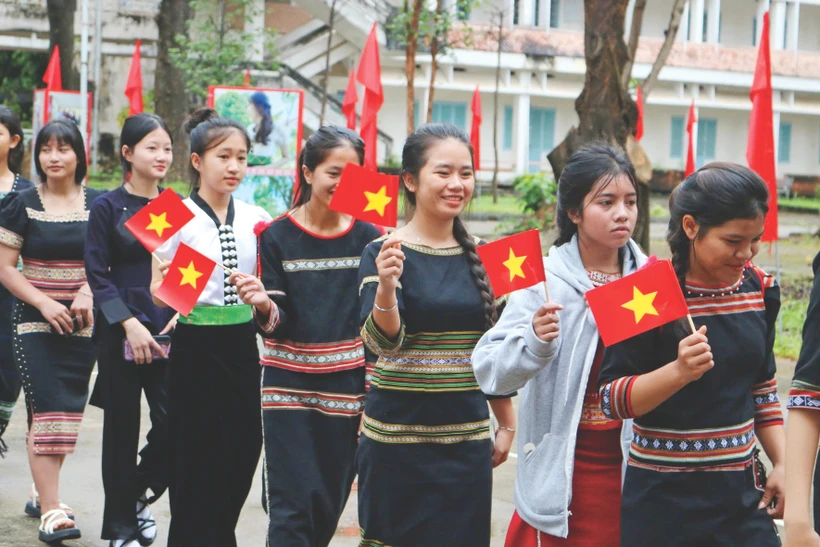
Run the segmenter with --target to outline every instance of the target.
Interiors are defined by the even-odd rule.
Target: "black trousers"
[[[91,403],[100,403],[104,410],[102,467],[105,499],[102,533],[102,539],[122,539],[135,538],[138,528],[136,513],[136,501],[149,487],[152,494],[151,503],[160,497],[167,488],[169,479],[167,374],[169,361],[161,360],[141,365],[122,359],[124,332],[119,325],[112,327],[100,321],[98,332],[100,352],[98,361],[99,373]],[[139,464],[136,459],[139,439],[141,407],[141,395],[144,390],[149,405],[151,428],[147,435],[147,443],[139,453]]]
[[[170,371],[170,420],[172,475],[170,488],[171,518],[168,547],[233,547],[237,545],[234,531],[241,511],[250,489],[261,451],[262,438],[259,396],[260,384],[260,368],[254,325],[250,322],[240,325],[210,326],[178,325],[172,339]]]

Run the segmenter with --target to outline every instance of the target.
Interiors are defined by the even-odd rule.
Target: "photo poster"
[[[91,125],[92,101],[92,94],[87,92],[87,112],[86,119],[83,119],[82,101],[80,91],[48,91],[44,89],[34,90],[32,126],[32,141],[30,145],[33,148],[36,137],[42,127],[49,121],[56,119],[68,119],[79,126],[84,139],[87,164],[90,160]],[[31,174],[37,173],[34,165],[35,157],[32,153],[32,159]]]
[[[256,88],[250,87],[210,86],[208,94],[208,105],[222,116],[235,120],[246,128],[252,143],[248,158],[247,174],[234,193],[236,199],[262,207],[275,217],[288,210],[291,206],[293,190],[298,179],[296,167],[301,148],[303,134],[302,121],[304,95],[302,90]]]

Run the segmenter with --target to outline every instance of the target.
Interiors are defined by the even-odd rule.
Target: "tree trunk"
[[[630,34],[628,44],[628,60],[623,72],[622,85],[628,89],[637,49],[642,26],[642,22],[647,0],[636,0],[633,10],[633,16],[631,24]]]
[[[495,81],[495,90],[493,98],[494,105],[493,120],[493,129],[494,161],[493,176],[491,184],[493,199],[493,203],[498,203],[498,180],[499,164],[498,125],[499,110],[498,106],[501,74],[501,58],[503,39],[504,12],[499,10],[499,19],[497,47],[497,61]]]
[[[665,63],[668,56],[671,51],[680,26],[683,12],[686,4],[686,0],[676,0],[671,12],[669,25],[666,31],[666,35],[665,40],[654,63],[649,75],[642,85],[642,91],[644,103],[656,82],[660,72]]]
[[[328,27],[329,25],[325,64],[326,65],[322,82],[323,91],[321,105],[319,125],[324,125],[324,120],[327,102],[327,95],[329,80],[332,41],[333,37],[337,0],[332,0],[330,11]]]
[[[79,90],[79,73],[74,70],[73,63],[75,34],[74,29],[74,23],[77,6],[76,0],[47,0],[47,11],[49,23],[49,53],[53,51],[55,44],[60,50],[60,66],[62,78],[62,85],[64,89],[73,90]]]
[[[415,128],[414,115],[414,104],[415,98],[414,85],[416,62],[416,56],[418,40],[418,35],[420,15],[422,7],[422,0],[413,0],[412,5],[412,12],[406,34],[407,38],[405,52],[405,73],[407,80],[407,135],[413,132]],[[405,10],[409,8],[407,0],[405,0]]]
[[[158,51],[156,63],[155,81],[163,84],[155,86],[154,94],[155,102],[155,112],[164,119],[171,130],[174,141],[174,151],[175,160],[172,164],[166,177],[170,181],[187,179],[187,166],[189,162],[187,138],[181,129],[190,108],[189,96],[186,92],[183,77],[180,71],[175,68],[170,58],[169,49],[176,46],[175,35],[186,34],[186,21],[191,19],[192,15],[188,0],[161,0],[156,20],[158,27]]]
[[[428,96],[428,100],[426,116],[426,123],[431,123],[434,105],[435,83],[438,66],[437,57],[439,49],[439,26],[442,13],[442,0],[437,0],[434,25],[434,29],[431,44],[431,72]]]

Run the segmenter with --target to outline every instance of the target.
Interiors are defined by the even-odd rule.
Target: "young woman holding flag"
[[[213,271],[207,278],[201,273],[204,263],[191,261],[184,280],[172,289],[196,295],[196,305],[187,316],[181,315],[173,334],[169,368],[169,411],[171,463],[170,499],[172,516],[168,543],[170,547],[198,545],[236,546],[235,529],[243,505],[251,486],[262,443],[258,401],[259,385],[259,359],[251,307],[242,304],[229,277],[232,272],[253,275],[256,271],[258,248],[253,226],[271,218],[263,209],[233,199],[231,195],[245,175],[251,142],[244,128],[236,122],[219,116],[213,109],[200,109],[184,124],[190,138],[191,197],[183,202],[195,216],[155,252],[160,260],[155,260],[151,291],[153,295],[162,283],[172,258],[183,243],[201,254]],[[168,305],[155,296],[153,301],[160,306]]]
[[[751,169],[735,164],[713,163],[687,177],[670,196],[670,219],[667,239],[673,256],[672,261],[697,330],[694,334],[685,320],[659,327],[607,348],[599,379],[602,412],[611,419],[633,419],[634,438],[631,445],[622,498],[621,546],[687,546],[706,543],[717,546],[777,546],[779,542],[772,519],[782,517],[784,504],[784,428],[776,387],[773,347],[780,299],[775,279],[750,263],[759,251],[769,195],[765,183]],[[767,478],[756,455],[756,437],[775,466]]]
[[[364,247],[382,234],[376,227],[328,208],[345,165],[364,163],[364,143],[354,131],[333,126],[320,128],[307,140],[299,158],[299,185],[295,208],[259,230],[260,280],[252,277],[234,278],[243,302],[253,305],[259,329],[264,338],[262,396],[267,506],[269,516],[268,545],[280,547],[327,546],[332,539],[356,474],[354,463],[358,442],[358,430],[365,397],[365,355],[359,331],[358,267]]]
[[[604,350],[593,318],[585,302],[585,292],[636,270],[646,259],[631,237],[637,218],[637,186],[633,168],[623,153],[604,143],[585,146],[572,156],[559,177],[557,216],[559,236],[544,262],[550,298],[548,302],[542,284],[513,293],[499,322],[482,337],[473,353],[473,364],[479,384],[486,393],[501,394],[522,389],[519,413],[518,468],[515,493],[516,510],[507,534],[506,547],[618,545],[622,470],[631,437],[631,423],[603,416],[599,406],[597,382]]]
[[[13,317],[15,360],[23,380],[28,416],[28,450],[34,485],[25,513],[42,518],[38,535],[43,542],[80,538],[80,531],[73,522],[70,508],[59,501],[58,490],[59,474],[66,455],[73,453],[88,394],[88,384],[96,356],[91,338],[93,298],[87,283],[83,259],[89,207],[102,192],[84,187],[82,183],[86,173],[85,145],[76,124],[65,120],[53,120],[38,132],[33,152],[40,185],[8,195],[0,205],[0,281],[16,298]],[[17,269],[20,256],[23,263],[22,273]]]
[[[97,199],[89,214],[89,226],[85,255],[86,274],[96,303],[95,340],[99,350],[98,364],[99,372],[91,402],[104,408],[102,468],[105,497],[102,538],[110,540],[110,547],[132,547],[153,543],[158,531],[148,505],[160,497],[168,486],[167,355],[154,336],[166,338],[175,325],[174,309],[154,305],[149,289],[151,278],[151,255],[123,225],[158,196],[162,189],[158,185],[172,163],[172,138],[164,121],[156,115],[143,113],[127,118],[122,129],[120,159],[124,176],[123,185]],[[143,390],[150,408],[151,428],[137,466],[141,399]]]
[[[477,240],[469,235],[458,216],[472,197],[475,184],[472,152],[467,135],[450,124],[430,124],[419,127],[407,138],[402,155],[402,178],[410,203],[416,207],[413,219],[392,235],[380,238],[366,247],[360,265],[362,336],[366,346],[379,356],[366,402],[359,454],[359,518],[363,545],[487,547],[490,540],[492,468],[507,459],[516,424],[509,397],[489,401],[499,424],[493,446],[486,395],[480,391],[469,360],[474,346],[483,333],[495,323],[499,311],[483,266],[476,251]]]
[[[18,399],[22,385],[21,379],[15,363],[12,342],[12,310],[14,298],[5,286],[0,285],[0,457],[7,449],[2,437]],[[24,134],[18,117],[7,107],[0,104],[0,199],[13,192],[18,192],[33,186],[31,182],[19,175],[24,149]]]

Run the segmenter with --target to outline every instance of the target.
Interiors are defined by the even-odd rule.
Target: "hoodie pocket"
[[[519,476],[520,488],[526,492],[525,496],[532,504],[530,509],[536,513],[547,515],[556,515],[565,513],[568,509],[566,505],[566,487],[565,458],[567,447],[567,438],[546,433],[543,439],[524,461],[522,467],[524,472]]]

